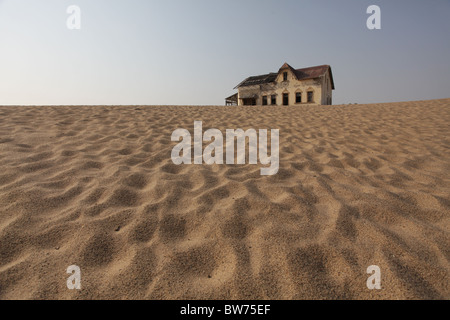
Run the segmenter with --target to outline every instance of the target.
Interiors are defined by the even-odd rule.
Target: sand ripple
[[[102,107],[0,107],[0,299],[52,299],[224,299],[449,299],[450,243],[450,99],[407,103],[321,107]],[[177,166],[171,162],[171,133],[178,128],[193,130],[193,120],[202,120],[204,128],[280,129],[280,170],[276,176],[260,176],[259,165]],[[82,291],[71,291],[66,288],[66,268],[74,263],[82,269]],[[366,268],[377,264],[382,270],[382,291],[371,291],[366,288]]]

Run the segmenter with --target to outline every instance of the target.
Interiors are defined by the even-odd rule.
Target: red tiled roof
[[[330,77],[332,85],[332,89],[335,89],[334,82],[331,70],[331,67],[328,65],[323,65],[319,66],[305,68],[295,70],[295,74],[298,80],[302,80],[311,79],[317,78],[323,75],[327,72],[329,71],[330,73]]]

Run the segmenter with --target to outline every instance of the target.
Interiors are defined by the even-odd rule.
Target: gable
[[[279,69],[278,74],[276,80],[276,82],[283,82],[284,80],[284,74],[287,73],[288,80],[292,79],[293,78],[294,80],[298,80],[295,71],[295,69],[288,64],[286,63],[284,63],[282,67]]]

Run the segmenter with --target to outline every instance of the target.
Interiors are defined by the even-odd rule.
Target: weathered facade
[[[237,100],[238,105],[300,105],[305,104],[328,105],[332,105],[332,92],[335,88],[331,68],[329,65],[325,65],[300,69],[295,69],[286,63],[279,69],[278,73],[271,73],[247,78],[234,88],[238,89]]]

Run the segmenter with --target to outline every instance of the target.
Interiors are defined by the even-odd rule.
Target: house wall
[[[331,78],[329,74],[329,72],[327,72],[323,78],[322,76],[322,89],[321,104],[323,105],[327,105],[332,104],[332,87]]]
[[[243,87],[238,89],[238,104],[239,106],[243,105],[242,97],[250,96],[255,95],[258,97],[256,103],[258,105],[262,105],[262,100],[261,89],[259,85],[254,85],[256,86],[249,86]]]
[[[287,69],[288,75],[288,80],[283,82],[283,70],[278,76],[275,83],[243,87],[238,89],[238,105],[244,105],[241,97],[253,95],[257,95],[256,105],[262,105],[262,97],[267,96],[269,106],[271,103],[271,95],[275,94],[277,97],[277,105],[283,105],[283,93],[289,93],[289,105],[300,105],[295,102],[297,91],[302,93],[302,104],[312,104],[307,102],[307,91],[314,91],[313,100],[313,104],[326,105],[329,97],[331,98],[332,91],[331,86],[331,80],[328,72],[325,76],[315,79],[301,80],[297,80],[291,70]]]

